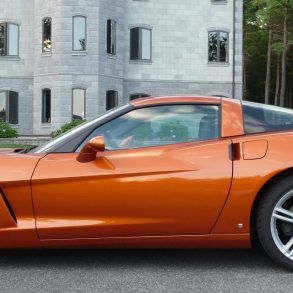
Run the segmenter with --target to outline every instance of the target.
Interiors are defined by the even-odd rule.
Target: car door
[[[220,139],[219,105],[162,105],[160,106],[136,109],[97,128],[81,145],[77,152],[64,154],[55,153],[49,154],[39,162],[32,179],[32,193],[38,233],[41,239],[62,239],[85,238],[150,236],[189,235],[200,235],[209,233],[217,220],[228,195],[232,176],[232,163],[229,157],[230,140]],[[106,141],[106,151],[98,153],[96,160],[84,164],[77,161],[80,149],[90,138],[103,135]]]

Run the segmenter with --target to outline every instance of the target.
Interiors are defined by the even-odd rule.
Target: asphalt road
[[[276,266],[262,253],[258,251],[242,250],[177,250],[164,251],[160,250],[148,251],[103,251],[0,251],[0,292],[78,292],[234,292],[293,292],[293,274]]]

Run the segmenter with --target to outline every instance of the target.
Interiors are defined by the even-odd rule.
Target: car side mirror
[[[101,152],[105,151],[105,141],[103,136],[100,136],[93,138],[84,145],[79,154],[76,160],[82,163],[90,162],[95,160],[98,152]]]

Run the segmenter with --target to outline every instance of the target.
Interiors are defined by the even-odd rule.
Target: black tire
[[[293,271],[293,261],[281,252],[273,239],[271,228],[271,219],[273,211],[275,207],[281,198],[286,194],[293,190],[293,174],[280,180],[271,187],[264,193],[260,202],[257,210],[256,221],[256,229],[258,237],[262,246],[266,252],[275,262],[289,270]]]

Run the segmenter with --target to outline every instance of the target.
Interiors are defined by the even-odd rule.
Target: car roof
[[[188,103],[219,104],[221,103],[221,99],[232,100],[228,98],[223,98],[211,96],[192,96],[186,95],[188,96],[154,96],[142,98],[131,101],[130,100],[130,104],[136,107],[142,106],[146,106],[164,104]]]

